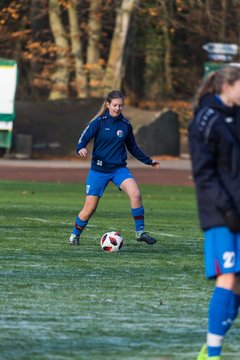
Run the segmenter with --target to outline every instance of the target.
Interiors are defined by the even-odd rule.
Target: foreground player
[[[238,117],[240,101],[240,67],[226,65],[214,73],[210,74],[197,91],[195,99],[195,113],[194,118],[189,127],[189,138],[193,172],[196,188],[198,207],[201,226],[204,232],[205,270],[207,278],[216,278],[216,285],[209,304],[207,342],[203,346],[196,360],[220,360],[222,341],[237,316],[240,303],[240,282],[237,276],[240,271],[240,136],[238,130]],[[208,99],[207,105],[202,99],[207,94],[215,94]]]
[[[150,245],[154,244],[156,240],[144,231],[144,210],[140,190],[132,174],[126,166],[127,153],[126,148],[138,160],[148,165],[152,165],[156,169],[160,168],[159,162],[153,160],[142,152],[140,148],[136,144],[131,124],[122,114],[122,110],[124,105],[124,98],[122,93],[116,90],[112,90],[107,96],[99,112],[89,124],[83,132],[79,140],[77,147],[77,153],[83,157],[87,157],[88,153],[86,147],[90,140],[94,139],[91,168],[86,181],[86,198],[84,206],[76,218],[76,222],[69,240],[69,245],[79,245],[80,236],[84,228],[97,208],[100,197],[102,196],[107,185],[111,181],[120,189],[124,191],[129,196],[132,214],[135,222],[136,234],[137,241],[145,242]]]

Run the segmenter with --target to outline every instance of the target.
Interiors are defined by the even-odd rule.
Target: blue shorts
[[[128,168],[124,167],[125,168],[120,168],[115,171],[110,173],[106,173],[95,171],[91,169],[90,168],[86,182],[86,195],[98,196],[100,197],[102,196],[107,185],[111,180],[120,190],[120,186],[123,181],[129,178],[134,178]]]
[[[204,232],[204,236],[205,268],[206,277],[209,278],[217,277],[219,275],[229,273],[240,273],[240,233],[233,233],[226,227],[222,226],[212,228]]]

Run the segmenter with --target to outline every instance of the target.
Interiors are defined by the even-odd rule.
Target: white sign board
[[[234,44],[218,43],[208,43],[204,45],[203,44],[202,48],[209,53],[214,54],[235,55],[239,54],[238,53],[238,45]]]
[[[13,114],[14,112],[14,101],[17,83],[17,64],[9,65],[5,65],[0,63],[0,114]]]

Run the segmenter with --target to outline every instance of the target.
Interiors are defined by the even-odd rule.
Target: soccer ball
[[[123,239],[119,233],[114,231],[110,232],[106,232],[101,238],[101,239],[100,243],[103,251],[108,252],[115,252],[121,249],[123,245]]]

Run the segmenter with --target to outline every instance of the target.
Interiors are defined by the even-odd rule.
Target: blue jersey
[[[227,225],[225,214],[232,208],[240,217],[240,139],[239,126],[238,122],[240,121],[238,107],[229,108],[220,103],[218,99],[214,97],[209,104],[204,105],[197,110],[192,121],[189,126],[189,135],[190,151],[192,162],[193,175],[195,180],[199,215],[202,229],[206,230],[214,227]]]
[[[152,159],[143,153],[136,143],[131,123],[120,114],[118,117],[111,117],[108,111],[106,113],[92,120],[83,132],[79,140],[77,147],[77,152],[81,149],[86,147],[90,140],[94,138],[94,143],[92,155],[92,161],[91,168],[96,171],[105,172],[111,172],[117,170],[118,168],[125,167],[127,163],[127,150],[137,159],[145,164],[152,165]]]

